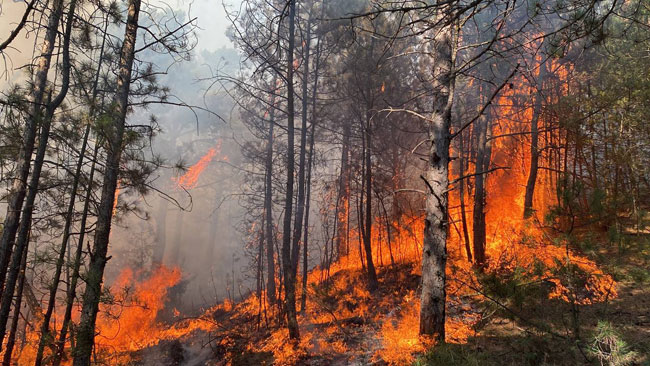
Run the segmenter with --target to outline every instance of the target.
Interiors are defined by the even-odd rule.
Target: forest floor
[[[332,274],[328,281],[311,285],[310,296],[305,313],[300,316],[301,343],[291,344],[283,327],[267,326],[277,314],[269,311],[260,314],[254,296],[238,304],[226,304],[211,311],[209,321],[215,324],[210,332],[198,332],[142,351],[134,357],[138,365],[301,365],[307,366],[344,365],[468,365],[650,365],[650,233],[627,233],[618,239],[618,244],[603,244],[605,234],[595,234],[580,243],[582,252],[597,263],[604,272],[612,275],[617,282],[617,296],[604,302],[587,305],[573,305],[559,299],[550,299],[544,283],[537,286],[485,283],[485,300],[448,307],[448,317],[453,321],[461,322],[473,317],[480,320],[471,322],[470,335],[460,342],[432,347],[429,351],[417,341],[417,297],[419,277],[412,264],[398,264],[379,267],[379,290],[371,294],[365,290],[363,271],[344,269]],[[593,351],[600,351],[600,359]]]
[[[612,365],[650,365],[650,233],[628,235],[622,239],[620,247],[616,244],[602,246],[596,251],[586,247],[584,252],[598,263],[603,271],[612,275],[617,282],[617,297],[606,302],[572,308],[570,304],[559,300],[550,300],[545,297],[526,297],[520,306],[514,306],[507,310],[497,309],[478,332],[477,336],[469,338],[466,344],[451,344],[429,353],[420,359],[420,365]],[[596,341],[604,336],[614,336],[621,350],[618,356],[608,356],[610,348]],[[599,348],[602,352],[602,360],[593,352]],[[576,338],[576,319],[579,326]]]

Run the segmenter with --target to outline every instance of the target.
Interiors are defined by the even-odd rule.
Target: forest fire
[[[517,106],[515,91],[524,88],[522,77],[512,81],[515,85],[495,102],[492,159],[495,166],[504,168],[488,174],[487,197],[501,197],[497,200],[488,199],[486,209],[486,255],[488,262],[483,273],[507,277],[517,273],[535,281],[548,281],[553,286],[547,297],[582,304],[591,304],[616,297],[616,286],[611,276],[604,274],[593,261],[574,253],[540,227],[539,218],[547,214],[556,200],[552,195],[555,177],[545,171],[541,173],[535,197],[536,216],[527,220],[523,218],[525,190],[530,158],[525,139],[508,138],[522,132],[533,113],[532,106]],[[363,236],[358,228],[348,227],[347,232],[347,253],[341,253],[330,263],[324,263],[308,272],[308,295],[299,322],[303,333],[299,345],[289,341],[285,329],[277,329],[260,345],[251,343],[246,346],[252,350],[258,347],[272,354],[277,365],[291,365],[310,354],[318,353],[355,354],[345,341],[349,335],[340,321],[371,322],[379,326],[370,336],[381,344],[372,351],[372,358],[396,365],[412,363],[417,355],[436,343],[418,334],[419,300],[414,287],[394,291],[389,298],[371,306],[373,296],[360,281],[366,266],[362,245]],[[258,296],[254,294],[235,305],[227,301],[208,310],[202,316],[189,320],[173,320],[172,326],[159,319],[166,306],[167,292],[181,281],[180,270],[160,267],[148,276],[126,268],[111,286],[111,301],[102,305],[97,324],[96,351],[99,357],[115,364],[129,364],[138,351],[155,346],[162,341],[183,338],[196,331],[224,334],[223,345],[230,344],[228,332],[223,330],[212,314],[224,312],[231,318],[256,318],[276,311],[263,292]],[[479,302],[483,299],[480,275],[468,260],[462,233],[459,228],[460,206],[459,189],[450,190],[450,219],[453,223],[449,230],[447,275],[451,278],[447,290],[450,315],[446,321],[447,342],[463,343],[476,334],[475,325],[481,321],[481,314],[469,304],[469,300]],[[399,217],[388,224],[383,216],[375,216],[371,240],[373,261],[384,273],[394,272],[398,280],[384,280],[384,285],[415,282],[421,272],[420,263],[423,222],[422,216],[414,214]],[[182,176],[175,180],[180,188],[189,189],[194,188],[203,171],[220,151],[220,144],[210,150]],[[25,345],[16,353],[20,364],[33,364],[38,337],[38,332],[30,332]],[[572,263],[582,275],[582,288],[575,289],[554,274]],[[340,203],[339,220],[348,214],[349,202]],[[327,304],[327,296],[339,299],[333,305]],[[555,73],[560,78],[566,78],[566,72],[561,69]],[[465,197],[464,205],[472,207],[472,198]],[[452,181],[460,175],[455,168],[451,174]],[[371,319],[361,319],[358,314],[368,314]],[[257,232],[255,222],[248,233]],[[326,293],[310,292],[319,287]],[[390,310],[388,316],[377,309]],[[471,216],[466,220],[472,224]]]
[[[0,366],[151,366],[486,365],[644,365],[650,362],[650,168],[650,89],[647,21],[649,0],[601,2],[493,2],[348,0],[333,2],[318,0],[238,0],[204,30],[181,2],[162,7],[139,0],[87,2],[58,0],[11,2],[0,9],[0,28],[9,36],[0,40],[6,75],[0,82],[0,249]],[[197,0],[201,18],[214,4]],[[229,28],[226,35],[215,34],[216,26]]]
[[[160,267],[147,276],[128,268],[123,270],[111,287],[109,302],[102,304],[97,322],[96,356],[112,364],[118,365],[131,364],[134,352],[153,346],[162,341],[182,337],[198,330],[206,331],[213,328],[214,324],[199,318],[187,321],[179,321],[173,326],[166,325],[160,316],[168,302],[168,291],[182,280],[180,270]],[[16,352],[15,358],[20,365],[34,364],[39,338],[38,332],[33,331],[27,334],[24,346]],[[61,365],[71,365],[70,349],[66,347]],[[51,360],[53,350],[48,350],[44,360]],[[61,319],[62,315],[57,315],[54,320]],[[78,312],[73,318],[78,319]],[[38,328],[36,323],[33,328]]]

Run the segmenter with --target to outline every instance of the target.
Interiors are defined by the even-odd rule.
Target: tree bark
[[[542,111],[543,95],[543,85],[547,72],[546,60],[542,60],[539,72],[535,97],[531,122],[530,169],[525,192],[524,209],[523,215],[524,219],[530,218],[534,211],[533,203],[534,193],[538,170],[539,164],[539,155],[540,153],[538,145],[539,136],[538,123]]]
[[[27,251],[24,251],[20,271],[20,275],[16,291],[16,297],[10,331],[7,341],[2,365],[5,366],[10,366],[12,357],[13,349],[15,345],[15,339],[19,322],[22,303],[22,298],[25,282]]]
[[[274,245],[273,214],[272,215],[273,205],[273,189],[272,185],[273,171],[273,150],[274,138],[275,116],[275,97],[272,96],[269,115],[269,128],[267,138],[265,169],[265,188],[264,205],[266,218],[265,221],[266,252],[267,258],[267,297],[269,304],[274,305],[276,301],[275,264]],[[277,79],[274,76],[272,92],[275,96]]]
[[[372,223],[373,219],[372,212],[372,182],[371,139],[370,127],[371,123],[369,114],[371,110],[367,110],[366,117],[365,129],[363,133],[363,137],[365,140],[364,163],[366,167],[364,176],[365,180],[365,192],[366,198],[365,217],[365,229],[363,233],[363,241],[366,260],[366,265],[368,280],[368,287],[370,291],[375,291],[378,286],[377,277],[372,255],[372,245],[371,241],[372,237]]]
[[[311,185],[313,162],[314,146],[315,120],[313,113],[312,116],[312,121],[309,152],[307,166],[307,191],[306,196],[304,225],[303,252],[302,279],[301,309],[301,313],[305,314],[306,307],[308,268],[309,221],[310,211]]]
[[[294,251],[291,246],[291,220],[293,216],[294,174],[295,169],[294,164],[294,135],[295,131],[294,122],[295,117],[294,100],[294,70],[295,26],[295,15],[296,7],[295,0],[289,0],[288,9],[289,12],[288,17],[289,27],[287,55],[287,75],[286,77],[287,87],[287,183],[285,201],[285,207],[283,227],[282,258],[285,293],[285,310],[290,339],[299,339],[300,336],[296,312],[296,297],[295,290],[296,280],[293,256]]]
[[[423,335],[433,336],[438,342],[445,343],[446,264],[447,254],[446,243],[448,231],[448,210],[449,156],[451,116],[455,81],[454,72],[455,53],[452,25],[442,25],[435,33],[432,44],[433,80],[433,112],[428,125],[428,137],[430,141],[427,166],[423,176],[427,189],[422,265],[422,286],[419,333]],[[439,9],[440,14],[444,14],[445,9]]]
[[[97,141],[94,151],[84,201],[84,205],[80,222],[80,232],[78,240],[73,264],[73,268],[68,291],[66,295],[66,307],[64,312],[64,316],[58,338],[56,347],[57,351],[53,358],[53,366],[59,366],[63,357],[64,349],[68,331],[72,316],[72,312],[76,296],[76,287],[80,276],[81,260],[86,230],[86,226],[92,196],[95,168],[100,144]]]
[[[475,177],[474,208],[473,206],[473,246],[475,265],[479,268],[485,265],[486,257],[485,251],[486,241],[485,204],[486,197],[485,194],[485,180],[486,176],[485,172],[486,160],[489,162],[490,157],[487,151],[487,132],[489,129],[489,118],[483,115],[479,121],[477,140],[478,143],[475,166],[478,174]]]
[[[463,232],[463,236],[468,262],[473,262],[471,249],[471,245],[468,230],[466,210],[465,203],[464,193],[465,187],[465,179],[462,179],[459,183],[459,195],[461,214],[461,221]],[[459,140],[459,177],[463,178],[465,171],[465,166],[466,158],[465,160],[464,138],[462,133],[458,136]]]
[[[56,109],[61,105],[68,91],[70,68],[69,46],[76,1],[70,2],[70,15],[67,22],[62,49],[63,56],[62,71],[62,87],[54,99],[46,105],[46,112],[42,121],[38,147],[26,196],[21,215],[16,242],[15,250],[11,257],[11,261],[0,307],[0,344],[5,336],[7,323],[12,302],[12,298],[20,272],[23,251],[27,251],[29,243],[29,236],[35,201],[38,193],[40,178],[47,148],[49,133]],[[57,18],[57,26],[59,21],[61,14]],[[62,13],[62,9],[56,10]]]
[[[304,43],[303,63],[302,94],[301,136],[300,140],[298,172],[298,193],[293,228],[292,258],[292,268],[297,271],[299,260],[300,241],[302,234],[305,206],[305,186],[306,170],[307,130],[308,108],[308,91],[309,69],[311,26],[311,18],[307,23],[306,37]],[[293,272],[296,277],[297,272]]]
[[[350,146],[350,125],[347,123],[343,123],[343,132],[341,158],[341,163],[336,211],[337,213],[336,242],[336,246],[338,254],[348,255],[349,244],[347,241],[347,224],[349,213],[350,189],[350,168],[349,164]]]
[[[108,245],[112,219],[113,207],[119,172],[119,167],[123,145],[123,135],[128,105],[129,91],[138,26],[138,20],[141,0],[129,0],[128,15],[123,45],[121,49],[116,93],[113,105],[112,123],[107,133],[108,143],[101,199],[98,212],[93,252],[91,256],[87,275],[86,288],[83,298],[83,304],[80,323],[78,329],[73,366],[90,366],[91,357],[94,341],[96,316],[98,312],[104,271],[107,260]]]
[[[34,78],[34,85],[31,92],[30,101],[30,112],[23,130],[23,140],[16,164],[16,176],[12,183],[2,234],[0,241],[0,288],[4,287],[8,265],[15,242],[21,212],[27,191],[27,183],[30,170],[31,159],[36,139],[37,129],[41,122],[43,110],[45,92],[47,84],[47,77],[51,63],[51,59],[55,44],[59,23],[63,10],[63,0],[54,0],[43,42],[41,46],[41,52]]]
[[[38,366],[42,365],[43,354],[45,346],[52,341],[49,330],[49,324],[54,311],[57,291],[67,250],[67,246],[74,210],[77,190],[88,139],[90,132],[90,124],[85,129],[82,145],[76,167],[69,204],[67,209],[61,245],[59,249],[59,255],[57,259],[55,271],[50,288],[47,308],[41,326],[41,333],[35,361],[35,365]],[[59,94],[54,102],[56,104],[60,104],[64,99],[68,89],[70,68],[69,50],[73,21],[75,16],[76,0],[71,0],[67,17],[63,48],[63,89]],[[98,67],[93,87],[93,101],[97,91],[97,83],[100,69]]]

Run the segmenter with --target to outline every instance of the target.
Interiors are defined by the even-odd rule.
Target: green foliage
[[[474,352],[466,346],[457,344],[442,344],[434,347],[416,361],[413,366],[474,366],[495,365],[497,364],[486,355],[478,352]]]
[[[604,321],[600,321],[597,326],[595,333],[592,338],[588,351],[593,356],[599,361],[601,365],[616,366],[622,366],[632,364],[636,357],[636,353],[632,351],[616,330],[611,323]]]
[[[493,272],[479,274],[479,280],[485,293],[490,296],[509,302],[518,307],[522,307],[527,298],[539,293],[540,288],[538,282],[534,281],[533,276],[534,274],[518,266],[515,270],[509,273]],[[544,273],[543,263],[538,262],[532,272]]]

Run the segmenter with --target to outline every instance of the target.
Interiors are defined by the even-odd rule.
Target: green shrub
[[[598,325],[589,347],[589,353],[595,357],[603,366],[624,366],[632,363],[636,357],[636,353],[632,351],[610,323],[601,320]]]

